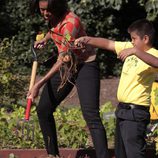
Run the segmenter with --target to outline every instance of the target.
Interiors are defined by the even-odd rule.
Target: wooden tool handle
[[[31,77],[29,89],[30,91],[33,86],[35,82],[36,77],[36,73],[38,64],[37,61],[34,61],[32,67]],[[32,101],[32,99],[30,98],[27,99],[27,104],[25,114],[25,120],[29,120],[31,107]]]
[[[34,61],[32,67],[31,77],[29,89],[30,91],[33,86],[35,82],[36,77],[36,73],[38,64],[37,61]]]

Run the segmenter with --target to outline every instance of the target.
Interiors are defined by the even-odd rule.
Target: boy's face
[[[145,36],[142,38],[137,34],[138,33],[134,31],[130,33],[131,38],[132,42],[131,40],[132,43],[134,47],[135,46],[141,50],[144,50],[146,45],[146,41],[147,43]]]

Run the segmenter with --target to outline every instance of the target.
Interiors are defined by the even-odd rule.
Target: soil
[[[116,106],[118,102],[117,100],[116,93],[117,95],[117,90],[118,86],[119,78],[115,78],[114,77],[110,78],[101,80],[100,95],[100,105],[102,105],[107,102],[111,101],[112,105]],[[66,106],[73,105],[71,106],[76,105],[80,105],[77,92],[76,88],[74,88],[67,98],[61,103],[62,105]]]

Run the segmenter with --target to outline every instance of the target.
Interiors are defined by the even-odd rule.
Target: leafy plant
[[[35,110],[35,106],[32,107],[31,112],[31,120],[28,122],[26,122],[22,119],[24,114],[25,109],[16,105],[15,104],[13,110],[12,110],[5,108],[1,108],[0,111],[0,147],[1,149],[8,148],[12,149],[12,148],[16,149],[17,148],[44,148],[44,144],[41,132],[39,126],[38,121]],[[82,115],[81,111],[79,107],[74,107],[70,109],[61,107],[57,109],[57,110],[54,114],[56,120],[58,135],[58,143],[60,147],[77,148],[86,148],[92,145],[91,143],[90,145],[90,136],[85,122],[82,116]],[[110,102],[101,107],[101,116],[103,120],[103,122],[106,128],[107,132],[108,139],[111,141],[113,139],[114,129],[114,118],[106,119],[106,121],[103,117],[104,113],[110,112],[113,108]]]

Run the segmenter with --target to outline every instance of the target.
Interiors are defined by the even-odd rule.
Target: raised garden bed
[[[45,158],[46,154],[46,151],[43,149],[3,149],[5,150],[0,150],[0,158]],[[63,156],[63,158],[96,158],[94,149],[69,149],[61,148],[60,151],[61,156]],[[146,154],[146,158],[158,158],[158,156],[155,155],[155,151],[152,149],[148,149]],[[115,158],[114,153],[114,149],[109,149],[110,157],[111,158]]]

